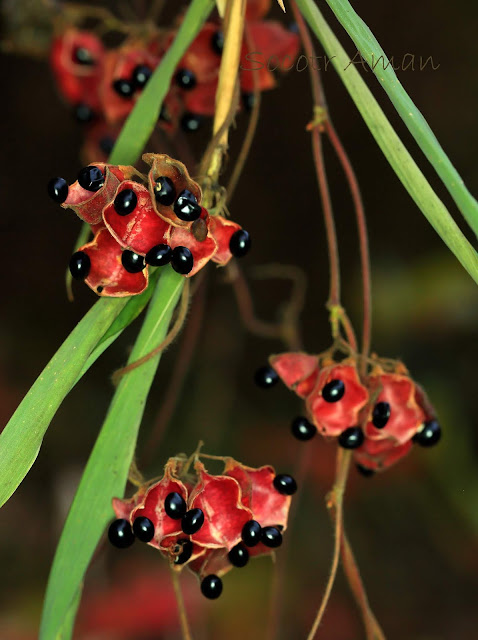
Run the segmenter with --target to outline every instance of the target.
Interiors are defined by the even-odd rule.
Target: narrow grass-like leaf
[[[127,302],[127,299],[105,299],[97,302],[83,318],[62,345],[31,388],[0,435],[0,506],[4,504],[16,489],[35,461],[45,433],[56,411],[78,377],[85,363],[95,347]]]
[[[125,375],[118,386],[101,430],[89,459],[71,508],[57,549],[49,580],[43,613],[40,635],[41,640],[50,640],[57,637],[77,593],[93,553],[109,521],[113,516],[111,501],[113,496],[123,496],[130,464],[134,453],[138,431],[149,392],[160,358],[159,354],[144,364]],[[141,330],[129,360],[130,363],[147,354],[164,339],[175,307],[185,281],[168,266],[164,268],[151,301]]]
[[[125,153],[130,158],[135,157],[129,164],[134,164],[157,124],[163,100],[167,93],[175,70],[184,53],[199,31],[214,7],[214,0],[193,0],[185,15],[174,41],[165,54],[160,64],[154,72],[135,106],[134,113],[130,115],[122,129],[109,160],[113,164],[121,164]]]
[[[421,149],[435,169],[473,231],[478,235],[478,202],[469,192],[460,176],[450,161],[422,114],[413,102],[398,79],[392,64],[369,28],[356,12],[347,0],[326,0],[339,21],[352,39],[363,58],[367,62]]]
[[[460,230],[442,202],[437,196],[396,133],[369,89],[355,67],[349,65],[350,59],[324,18],[313,0],[295,0],[301,12],[318,38],[375,139],[393,169],[410,195],[439,235],[475,281],[478,283],[478,255]]]

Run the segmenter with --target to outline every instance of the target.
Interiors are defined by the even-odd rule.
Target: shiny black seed
[[[195,508],[190,510],[185,513],[181,520],[181,527],[183,532],[188,535],[191,535],[197,532],[201,528],[204,523],[204,514],[202,510],[198,508]]]
[[[233,233],[230,239],[229,246],[231,252],[233,256],[238,257],[242,257],[248,253],[250,249],[251,245],[251,240],[250,235],[245,229],[240,229]]]
[[[422,430],[413,436],[412,440],[421,446],[426,447],[430,447],[438,443],[441,438],[441,428],[439,423],[435,420],[431,420],[426,422]]]
[[[136,88],[141,89],[146,85],[152,74],[151,68],[145,65],[139,65],[134,68],[131,79]]]
[[[324,386],[322,390],[322,396],[325,401],[331,403],[339,401],[344,396],[345,390],[345,386],[343,381],[339,379],[333,379]]]
[[[362,476],[367,477],[371,477],[375,475],[375,471],[371,469],[365,467],[359,464],[356,465],[357,470]]]
[[[64,203],[68,196],[68,192],[69,188],[66,180],[60,177],[56,177],[51,179],[48,183],[47,188],[48,194],[52,200],[58,203]]]
[[[108,155],[112,152],[115,142],[115,140],[110,136],[103,136],[99,141],[99,147],[101,151],[107,155]]]
[[[104,184],[104,176],[102,172],[98,167],[90,165],[81,169],[78,175],[78,182],[80,186],[86,190],[90,191],[95,192],[102,188]]]
[[[138,273],[144,269],[145,265],[144,258],[140,255],[129,250],[123,250],[121,258],[122,264],[126,271],[130,273]]]
[[[192,71],[185,69],[179,69],[175,76],[175,80],[177,85],[184,90],[192,90],[196,85],[196,79],[195,75]]]
[[[166,497],[164,505],[166,514],[173,519],[180,519],[186,514],[187,510],[187,506],[185,501],[181,495],[177,492],[170,492]]]
[[[201,208],[197,201],[196,196],[188,190],[183,190],[178,196],[174,204],[174,211],[181,220],[189,222],[193,221],[199,218],[201,214]]]
[[[180,565],[186,563],[190,558],[192,554],[193,548],[193,543],[186,539],[178,539],[177,544],[182,546],[182,550],[180,554],[174,558],[174,564]]]
[[[167,264],[171,261],[172,255],[172,250],[168,245],[164,244],[159,244],[150,249],[146,255],[145,260],[146,263],[152,266],[158,267],[163,266]]]
[[[112,83],[112,87],[119,96],[123,98],[128,99],[133,95],[135,88],[131,82],[125,79],[117,79]]]
[[[211,46],[214,52],[218,55],[222,55],[223,50],[224,46],[224,35],[222,31],[218,30],[212,35],[211,40]]]
[[[96,290],[100,295],[103,292],[104,288],[103,286],[98,286],[96,289]]]
[[[359,427],[350,427],[341,433],[338,439],[338,444],[342,447],[346,449],[354,449],[360,447],[364,440],[364,435],[362,429]]]
[[[203,120],[202,116],[189,112],[185,112],[181,118],[180,123],[183,131],[188,132],[194,132],[199,130],[202,124]]]
[[[372,417],[372,423],[376,428],[381,429],[385,427],[390,417],[391,412],[391,408],[389,402],[378,402],[375,406],[373,410]]]
[[[130,524],[128,520],[124,519],[117,519],[110,524],[108,531],[108,537],[111,544],[118,548],[126,548],[132,545],[135,541],[135,537]]]
[[[76,120],[81,123],[88,123],[92,121],[95,117],[95,113],[90,106],[84,103],[79,103],[74,107],[73,114]]]
[[[214,599],[218,598],[221,594],[223,589],[223,585],[222,581],[218,576],[214,575],[209,575],[204,578],[201,583],[201,591],[203,595],[209,599]]]
[[[279,547],[282,543],[282,534],[277,528],[272,526],[268,526],[263,528],[261,534],[261,542],[265,545],[271,548],[275,548]]]
[[[91,52],[87,48],[83,47],[76,47],[73,52],[73,61],[78,64],[91,66],[91,65],[95,64],[94,58]]]
[[[248,563],[249,557],[249,553],[246,547],[241,543],[239,543],[231,549],[228,555],[229,560],[233,566],[238,567],[244,567]]]
[[[249,547],[253,547],[259,543],[261,539],[261,535],[262,529],[260,524],[255,520],[251,520],[246,522],[242,529],[241,536],[243,541],[245,545]]]
[[[71,274],[74,279],[80,280],[84,280],[88,275],[90,271],[91,266],[91,262],[89,257],[86,253],[82,251],[78,251],[72,255],[69,264],[69,269]]]
[[[114,201],[114,208],[117,214],[123,216],[129,215],[133,212],[137,205],[137,197],[135,192],[131,189],[124,189],[118,193]]]
[[[154,536],[154,526],[152,521],[146,517],[142,516],[138,516],[133,522],[133,532],[137,538],[141,541],[146,543],[151,541]]]
[[[287,474],[279,474],[275,476],[273,481],[273,485],[278,492],[285,495],[293,495],[297,490],[297,486],[296,482],[293,477]]]
[[[254,106],[255,100],[254,94],[252,93],[246,93],[246,92],[241,95],[242,103],[244,108],[247,112],[251,112]]]
[[[178,273],[184,275],[188,274],[192,269],[194,264],[194,260],[191,252],[187,247],[179,246],[172,249],[171,264],[174,270]]]
[[[262,388],[269,388],[275,385],[279,381],[279,377],[275,370],[271,366],[267,365],[256,370],[254,377],[254,381],[256,385]]]
[[[154,192],[156,201],[165,206],[169,206],[172,205],[176,198],[176,191],[172,180],[165,176],[161,176],[156,179],[154,188]]]
[[[305,441],[309,440],[314,437],[317,432],[316,428],[306,417],[300,416],[292,421],[291,429],[292,433],[297,440]]]

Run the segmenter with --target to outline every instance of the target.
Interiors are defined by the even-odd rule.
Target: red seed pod
[[[209,221],[211,218],[203,207],[201,211],[201,216],[196,222],[192,224],[190,229],[183,228],[170,225],[165,235],[165,242],[173,249],[180,246],[184,246],[191,251],[193,259],[193,267],[185,276],[190,277],[194,275],[207,264],[207,262],[215,256],[218,246],[216,241],[209,229]],[[201,228],[199,232],[194,233],[198,226],[200,222]]]
[[[124,297],[141,293],[145,290],[148,284],[148,272],[146,268],[139,272],[133,273],[126,270],[122,263],[122,249],[106,228],[98,232],[92,242],[86,244],[77,251],[86,253],[90,261],[89,273],[85,278],[86,284],[99,295],[115,297]]]
[[[102,42],[92,33],[69,28],[62,34],[53,40],[50,56],[50,62],[58,88],[65,99],[73,105],[84,104],[95,110],[99,109],[99,102],[98,89],[101,76],[102,77],[105,52]]]
[[[214,216],[209,216],[209,229],[216,242],[217,246],[216,252],[212,258],[212,260],[222,266],[224,266],[229,262],[232,257],[232,254],[229,246],[231,238],[234,233],[242,228],[240,225],[222,216],[216,215]]]
[[[371,440],[366,438],[363,444],[353,452],[354,461],[365,470],[376,471],[382,471],[396,463],[408,453],[412,446],[411,440],[407,441],[402,444],[396,444],[392,439],[378,440]]]
[[[396,372],[387,373],[377,364],[368,379],[367,384],[372,400],[367,412],[364,433],[369,440],[379,440],[390,439],[395,444],[403,444],[409,441],[417,432],[426,420],[426,414],[417,402],[417,388],[403,364],[397,363]]]
[[[359,414],[367,403],[369,396],[367,389],[360,381],[355,360],[352,358],[348,358],[339,364],[323,359],[315,387],[306,400],[307,409],[314,423],[322,434],[328,436],[339,436],[345,429],[357,426],[359,422]]]
[[[167,222],[177,227],[185,227],[190,228],[192,223],[181,219],[177,216],[173,208],[174,203],[164,205],[157,196],[158,190],[158,178],[166,178],[172,183],[175,199],[185,190],[190,192],[195,198],[198,204],[200,204],[202,195],[201,188],[196,182],[192,180],[185,165],[165,154],[159,154],[147,153],[142,156],[143,161],[151,167],[148,176],[148,182],[153,206],[157,214]]]
[[[218,83],[217,78],[209,82],[199,84],[192,90],[187,92],[183,92],[182,99],[185,111],[202,116],[214,116],[215,110],[215,99]]]
[[[215,35],[221,32],[221,26],[212,22],[207,22],[193,41],[183,57],[178,64],[177,69],[190,71],[194,76],[195,82],[198,84],[209,83],[217,78],[221,59],[220,55],[220,51],[215,41]],[[174,38],[175,34],[170,34],[171,42]],[[187,89],[182,92],[188,94]]]
[[[246,21],[254,21],[262,19],[269,11],[271,7],[271,0],[248,0],[246,6]]]
[[[304,398],[312,392],[316,384],[319,372],[319,360],[318,356],[307,354],[303,352],[286,353],[270,356],[269,363],[286,385],[289,388],[302,398]]]
[[[152,204],[149,190],[145,186],[130,180],[125,180],[119,184],[110,203],[103,208],[103,217],[104,223],[117,242],[124,248],[135,252],[144,256],[152,247],[165,242],[165,236],[171,226],[157,215]]]

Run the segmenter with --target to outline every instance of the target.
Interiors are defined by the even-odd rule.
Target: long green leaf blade
[[[330,28],[313,0],[295,0],[301,12],[318,38],[379,146],[395,172],[410,195],[445,243],[455,255],[474,280],[478,283],[478,255],[461,231],[442,202],[435,193],[396,133],[362,78],[354,66],[349,66],[350,58]]]
[[[369,65],[409,130],[445,185],[457,205],[473,231],[478,235],[478,202],[470,193],[438,141],[422,114],[413,102],[398,79],[393,67],[379,43],[369,28],[356,12],[347,0],[327,0],[328,4],[355,44],[358,50]]]
[[[65,626],[65,619],[69,613],[93,553],[109,521],[113,515],[111,501],[113,497],[123,495],[142,417],[149,392],[160,358],[159,354],[123,377],[115,393],[104,423],[90,457],[66,521],[56,553],[48,584],[40,633],[40,640],[52,640]],[[184,279],[167,266],[161,275],[137,340],[129,360],[134,361],[150,352],[164,339],[175,307],[183,287]]]

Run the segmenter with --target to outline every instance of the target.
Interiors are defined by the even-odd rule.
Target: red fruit
[[[353,452],[353,456],[356,463],[368,470],[377,471],[384,470],[394,464],[408,453],[412,447],[412,443],[410,440],[402,444],[396,444],[392,439],[380,440],[371,440],[366,438],[363,444]]]
[[[209,216],[209,231],[216,241],[217,247],[216,252],[212,258],[212,260],[222,266],[226,265],[232,257],[229,245],[231,238],[234,233],[242,228],[240,225],[222,216],[216,215],[214,216]]]
[[[125,180],[119,184],[110,202],[103,210],[103,217],[104,223],[117,242],[123,247],[144,256],[152,247],[165,242],[165,236],[171,226],[157,215],[152,204],[149,191],[145,186],[133,181]],[[115,205],[115,200],[119,194],[126,190],[132,190],[138,199],[134,211],[126,215],[119,214]]]
[[[314,391],[307,396],[306,405],[314,423],[322,434],[328,436],[339,436],[345,429],[357,426],[359,422],[359,414],[368,401],[369,396],[367,390],[361,383],[357,370],[355,360],[349,358],[338,364],[331,364],[321,367]],[[345,389],[343,396],[339,401],[327,401],[322,394],[324,387],[333,380],[339,380],[343,382]],[[322,365],[327,364],[324,359]]]
[[[310,394],[315,387],[319,371],[319,361],[318,357],[301,352],[295,353],[285,353],[272,356],[268,359],[270,364],[285,384],[298,395],[303,398]]]
[[[201,30],[191,44],[176,68],[181,69],[185,69],[192,72],[196,79],[197,84],[209,83],[217,78],[221,59],[219,55],[214,51],[212,44],[212,39],[215,33],[221,30],[220,26],[212,22],[205,23]],[[170,40],[175,38],[173,33]],[[187,90],[182,93],[188,93]]]
[[[246,21],[250,21],[259,20],[265,16],[269,11],[271,7],[271,0],[247,0],[246,7]]]
[[[215,239],[209,231],[209,222],[210,218],[206,210],[202,208],[201,216],[197,221],[193,222],[190,229],[183,228],[170,225],[165,235],[165,242],[173,249],[178,246],[182,246],[186,247],[191,251],[194,261],[192,270],[185,277],[190,277],[196,274],[202,268],[206,265],[209,260],[213,258],[217,251],[217,243]]]
[[[147,268],[138,273],[129,273],[123,266],[121,261],[122,249],[106,228],[98,232],[92,242],[86,244],[78,250],[87,254],[90,259],[91,265],[88,275],[85,279],[86,284],[100,296],[124,297],[141,293],[145,290],[148,284],[148,273]]]

